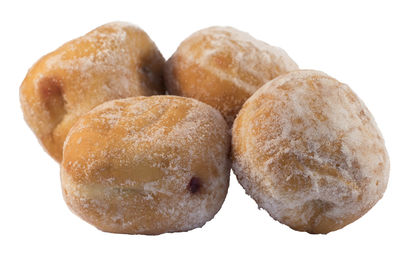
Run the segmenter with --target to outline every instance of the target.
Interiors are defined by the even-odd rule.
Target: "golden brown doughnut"
[[[30,69],[20,88],[20,98],[25,120],[36,135],[46,151],[57,161],[61,161],[63,143],[69,130],[79,117],[99,104],[109,100],[144,95],[160,94],[164,92],[162,81],[162,71],[164,59],[153,42],[144,31],[130,24],[118,22],[114,22],[101,26],[85,35],[69,42],[43,57]]]
[[[167,232],[185,231],[200,227],[213,217],[219,210],[225,198],[229,183],[230,161],[229,157],[230,141],[228,126],[218,111],[209,106],[194,99],[172,96],[153,96],[151,97],[138,97],[109,101],[97,107],[80,118],[70,131],[65,142],[62,165],[61,177],[64,199],[71,210],[83,219],[103,231],[118,233],[139,234],[159,234]]]
[[[166,86],[169,94],[178,95],[195,98],[212,106],[222,113],[229,125],[233,123],[234,118],[247,98],[268,81],[282,74],[298,69],[297,65],[282,49],[274,47],[255,39],[248,34],[230,27],[211,27],[196,32],[181,43],[177,50],[165,65],[164,76]]]
[[[363,103],[348,86],[319,71],[303,70],[283,75],[266,84],[246,101],[233,126],[233,169],[243,187],[252,198],[275,219],[297,230],[312,233],[327,233],[341,228],[361,217],[382,197],[387,185],[389,173],[389,160],[382,136],[371,114]]]

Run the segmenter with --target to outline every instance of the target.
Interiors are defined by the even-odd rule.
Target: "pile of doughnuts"
[[[63,197],[71,211],[89,223],[106,232],[134,234],[157,234],[190,230],[202,226],[214,217],[221,207],[227,194],[231,167],[247,193],[276,220],[298,231],[324,234],[341,228],[358,219],[376,204],[386,190],[389,174],[389,159],[382,136],[369,110],[348,86],[321,72],[313,70],[300,70],[295,62],[281,49],[258,40],[248,34],[229,27],[211,27],[198,31],[183,41],[167,62],[154,43],[142,29],[128,23],[114,22],[99,27],[83,36],[69,42],[41,58],[28,72],[20,88],[20,100],[25,120],[49,155],[61,164],[61,181]]]

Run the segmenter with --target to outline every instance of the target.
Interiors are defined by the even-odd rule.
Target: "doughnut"
[[[389,159],[382,136],[369,110],[348,86],[321,72],[312,70],[300,70],[283,75],[267,83],[248,99],[235,120],[232,131],[233,170],[244,189],[257,203],[260,208],[264,209],[276,220],[295,230],[318,234],[324,234],[340,229],[358,219],[374,206],[383,195],[387,185],[389,173]]]
[[[282,74],[298,69],[296,63],[281,49],[267,44],[254,38],[248,34],[230,27],[211,27],[198,31],[182,42],[176,51],[164,66],[164,73],[165,85],[169,94],[191,97],[206,103],[220,111],[228,123],[232,125],[234,118],[247,98],[268,81]]]
[[[115,22],[101,26],[81,37],[71,41],[41,58],[28,72],[20,88],[20,100],[25,120],[37,137],[44,148],[56,161],[60,162],[62,158],[62,149],[65,138],[69,130],[79,117],[87,112],[97,105],[109,100],[137,96],[145,96],[164,93],[162,81],[162,71],[165,60],[155,45],[145,32],[137,27],[127,23]]]
[[[80,118],[70,131],[65,142],[61,167],[61,180],[64,199],[71,210],[84,220],[103,231],[117,233],[154,235],[169,232],[186,231],[202,226],[218,212],[225,198],[229,184],[229,177],[231,162],[229,155],[230,145],[230,138],[228,126],[219,112],[213,108],[194,99],[163,95],[165,96],[135,97],[110,101],[100,105]]]

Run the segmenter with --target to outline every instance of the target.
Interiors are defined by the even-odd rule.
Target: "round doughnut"
[[[79,117],[99,104],[109,100],[134,96],[160,94],[164,93],[162,81],[162,71],[165,60],[155,45],[145,32],[137,27],[130,24],[119,22],[114,22],[99,27],[85,35],[69,42],[41,58],[29,71],[20,88],[20,99],[25,119],[45,149],[56,161],[60,162],[62,158],[62,149],[65,138],[69,130]]]
[[[387,185],[389,173],[389,160],[382,136],[372,116],[364,104],[348,86],[319,71],[305,70],[287,73],[266,84],[247,100],[234,123],[232,132],[233,168],[238,180],[252,198],[276,220],[296,230],[312,233],[327,233],[341,228],[361,217],[382,197]]]
[[[268,81],[282,74],[298,69],[296,63],[281,49],[267,44],[254,38],[248,34],[230,27],[211,27],[198,31],[182,42],[174,54],[165,64],[164,77],[168,93],[178,95],[195,98],[212,106],[221,112],[228,124],[232,125],[234,118],[247,98]]]
[[[231,162],[229,157],[230,141],[228,126],[218,111],[211,107],[194,99],[172,96],[154,96],[150,97],[136,97],[106,102],[80,118],[70,131],[65,142],[61,172],[61,177],[64,199],[71,210],[87,222],[104,231],[117,233],[140,234],[159,234],[167,232],[185,231],[200,227],[213,218],[220,208],[225,198],[228,187]]]

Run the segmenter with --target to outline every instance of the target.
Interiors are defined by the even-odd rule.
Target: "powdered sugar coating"
[[[69,207],[80,217],[104,231],[135,234],[157,234],[178,231],[185,231],[201,226],[216,214],[224,201],[229,183],[230,162],[229,157],[230,140],[226,123],[218,111],[205,104],[192,99],[173,96],[155,96],[151,97],[137,97],[107,102],[97,107],[81,118],[71,130],[65,142],[61,176],[64,197]],[[193,179],[197,185],[194,190]]]
[[[142,29],[128,23],[114,22],[99,27],[85,35],[69,42],[43,57],[31,68],[21,86],[20,97],[25,119],[37,136],[48,153],[58,161],[61,161],[63,143],[70,128],[79,117],[99,104],[109,100],[144,95],[160,94],[164,92],[162,81],[162,71],[164,60],[154,43]]]
[[[179,48],[167,62],[165,69],[166,85],[169,93],[191,97],[198,99],[209,104],[221,112],[229,124],[231,124],[244,101],[259,88],[268,81],[282,74],[298,69],[296,63],[282,49],[267,44],[254,38],[248,34],[230,27],[211,27],[196,32],[180,44]]]
[[[254,198],[260,207],[266,209],[272,217],[294,229],[314,233],[326,233],[341,228],[357,219],[370,209],[382,196],[386,188],[389,174],[389,160],[382,136],[372,116],[364,104],[347,86],[321,72],[308,70],[295,71],[277,78],[266,84],[246,102],[235,121],[233,128],[233,151],[234,159],[233,168],[239,180],[248,194]]]

